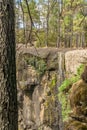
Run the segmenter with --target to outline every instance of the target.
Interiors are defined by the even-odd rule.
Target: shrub
[[[41,76],[44,74],[47,68],[46,62],[42,59],[34,57],[28,57],[30,58],[26,57],[25,58],[25,59],[28,65],[30,65],[34,67],[35,69],[39,74]]]

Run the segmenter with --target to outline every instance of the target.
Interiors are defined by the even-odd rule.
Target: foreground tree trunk
[[[17,122],[18,115],[17,108],[17,97],[16,80],[16,75],[15,58],[15,42],[14,19],[14,9],[13,4],[14,6],[13,0],[0,0],[0,130],[16,130],[18,129]]]

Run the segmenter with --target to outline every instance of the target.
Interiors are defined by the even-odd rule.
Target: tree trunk
[[[57,15],[58,13],[57,24],[57,48],[61,47],[60,42],[60,16],[61,12],[60,7],[61,9],[60,5],[61,3],[60,2],[62,1],[57,0],[58,4],[58,10]]]
[[[50,11],[49,8],[50,10],[49,6],[50,2],[49,4],[50,1],[48,0],[47,3],[47,10],[46,23],[46,36],[45,40],[46,38],[45,42],[46,48],[48,45],[49,39],[48,41],[49,37],[49,15]]]
[[[23,24],[23,34],[24,40],[24,44],[26,44],[26,35],[25,24],[25,20],[24,13],[24,9],[22,3],[22,1],[20,0],[20,4],[22,12],[22,16]]]
[[[14,6],[13,0],[0,0],[0,130],[17,130],[18,128],[17,121],[18,123],[18,119],[17,102],[17,97],[16,80],[16,73],[15,56],[15,37],[14,16],[14,9],[13,4]]]

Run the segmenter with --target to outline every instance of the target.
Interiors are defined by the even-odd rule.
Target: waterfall
[[[58,64],[57,77],[57,87],[59,87],[64,80],[65,76],[65,54],[62,52],[58,52]],[[58,104],[59,118],[59,126],[58,130],[63,130],[63,126],[62,115],[62,107],[60,102],[59,101],[58,99]]]
[[[64,64],[65,60],[65,56],[63,52],[58,52],[58,88],[64,80],[65,76],[65,62]]]

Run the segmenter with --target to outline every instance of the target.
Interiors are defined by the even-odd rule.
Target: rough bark
[[[13,0],[0,0],[0,130],[17,130],[17,120],[18,116],[17,107],[17,97],[16,80],[16,76],[15,53],[15,42],[14,19],[14,5]]]

